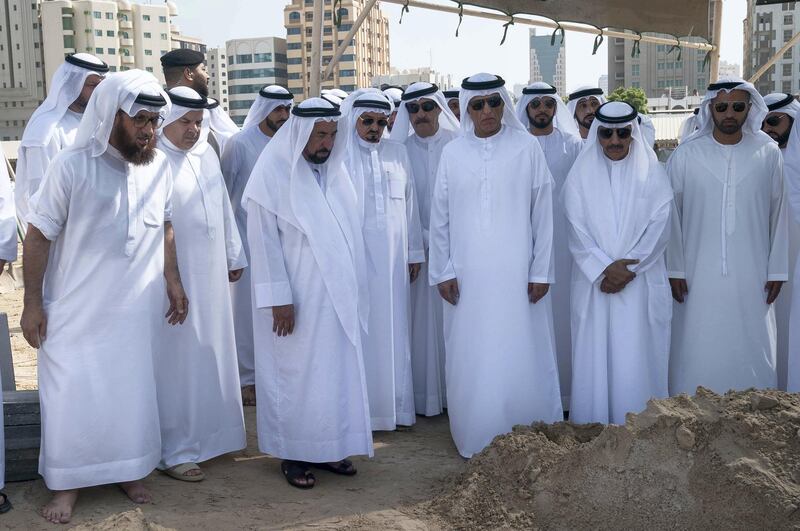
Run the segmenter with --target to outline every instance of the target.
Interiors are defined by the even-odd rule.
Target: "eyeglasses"
[[[531,108],[535,109],[539,108],[543,103],[547,109],[551,109],[556,106],[556,102],[551,98],[536,98],[532,100],[528,104]]]
[[[719,113],[725,113],[728,109],[729,105],[732,105],[733,111],[737,113],[743,112],[747,109],[748,103],[743,101],[736,101],[734,102],[719,102],[714,105],[714,110]]]
[[[777,115],[772,115],[766,118],[764,121],[765,124],[771,126],[771,127],[775,127],[779,125],[783,119],[785,115],[781,114],[775,114]]]
[[[597,131],[598,136],[603,139],[610,139],[616,134],[617,137],[622,140],[629,138],[631,136],[632,132],[631,128],[623,128],[619,129],[599,127]]]
[[[407,111],[411,114],[415,114],[419,112],[420,108],[425,112],[430,112],[439,106],[435,102],[427,101],[420,104],[414,102],[406,103],[406,107]]]
[[[496,108],[502,105],[504,100],[499,96],[492,96],[492,97],[470,102],[469,104],[470,108],[474,111],[482,111],[484,107],[487,102],[490,108]]]
[[[359,117],[360,120],[364,126],[370,126],[372,125],[377,121],[373,118],[365,118]],[[388,120],[384,119],[378,119],[377,122],[378,126],[382,127],[386,127],[388,124]]]
[[[164,120],[163,116],[159,115],[151,117],[142,114],[138,114],[132,118],[133,124],[138,129],[144,128],[148,123],[152,124],[154,128],[160,127]]]

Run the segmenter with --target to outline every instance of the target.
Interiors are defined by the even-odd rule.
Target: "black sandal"
[[[288,483],[296,488],[305,489],[312,489],[315,485],[315,477],[310,471],[308,466],[303,462],[288,460],[284,460],[281,464],[281,469]],[[305,484],[299,481],[305,478]]]
[[[334,464],[326,463],[317,463],[311,464],[316,468],[328,471],[337,475],[352,476],[356,475],[357,471],[352,462],[346,458]]]
[[[2,497],[2,503],[0,503],[0,514],[6,513],[12,509],[12,505],[6,494],[2,492],[0,492],[0,497]]]

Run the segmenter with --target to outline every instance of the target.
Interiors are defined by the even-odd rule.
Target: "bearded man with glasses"
[[[367,334],[363,337],[365,371],[372,430],[395,430],[398,425],[411,426],[416,422],[412,375],[410,341],[410,285],[416,281],[425,258],[421,229],[410,162],[404,144],[383,137],[390,115],[394,110],[394,104],[377,89],[363,89],[354,92],[343,101],[341,109],[347,118],[348,154],[345,162],[356,191],[365,246],[370,307]]]
[[[554,422],[564,419],[554,346],[551,302],[548,292],[553,280],[553,182],[539,144],[516,117],[502,77],[481,73],[463,80],[460,95],[461,135],[444,148],[438,170],[431,209],[429,279],[444,300],[444,330],[446,350],[446,379],[451,433],[460,454],[467,458],[482,450],[497,435],[509,432],[517,424],[529,424],[535,421]]]
[[[731,77],[710,85],[699,112],[696,131],[681,143],[670,159],[667,168],[675,196],[671,238],[667,253],[667,265],[673,297],[677,303],[674,307],[670,367],[670,394],[693,393],[699,385],[720,393],[735,389],[777,387],[775,302],[788,275],[788,213],[780,151],[777,144],[760,130],[769,108],[751,83]]]

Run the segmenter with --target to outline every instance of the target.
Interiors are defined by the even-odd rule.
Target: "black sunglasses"
[[[537,98],[534,99],[529,102],[529,107],[535,109],[539,108],[543,104],[547,109],[551,109],[556,106],[556,102],[551,98],[545,98],[543,99]]]
[[[732,105],[733,110],[738,113],[744,112],[747,107],[747,103],[742,101],[737,101],[735,102],[719,102],[714,105],[714,110],[719,113],[723,113],[727,111],[729,105]]]
[[[763,120],[765,121],[763,122],[772,127],[775,127],[779,125],[783,119],[784,115],[772,115]]]
[[[597,133],[600,138],[607,139],[611,139],[615,133],[619,139],[626,139],[630,137],[632,133],[631,128],[624,128],[618,129],[599,127]]]
[[[425,112],[430,112],[438,107],[436,103],[431,101],[427,101],[420,104],[414,102],[406,103],[406,108],[410,114],[414,114],[418,113],[421,109]]]
[[[361,118],[362,117],[359,118],[364,126],[370,126],[377,121],[373,118]],[[386,127],[388,124],[388,120],[384,119],[378,119],[377,122],[378,126],[382,127]]]
[[[504,100],[499,96],[492,96],[492,97],[475,101],[470,103],[470,108],[474,111],[481,111],[488,102],[489,108],[496,108],[502,105]]]

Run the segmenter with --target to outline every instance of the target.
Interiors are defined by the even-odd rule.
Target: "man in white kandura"
[[[794,285],[798,282],[796,266],[800,249],[800,174],[793,164],[793,149],[797,150],[797,144],[793,144],[794,130],[800,108],[800,102],[791,94],[773,93],[763,97],[769,111],[762,124],[762,130],[766,133],[778,144],[784,160],[784,180],[787,196],[789,247],[789,280],[782,288],[781,295],[775,303],[775,308],[777,327],[777,355],[779,388],[797,391],[800,387],[800,376],[797,372],[800,366],[800,332],[794,329],[800,325],[800,297],[800,291],[794,289]]]
[[[788,216],[780,150],[775,142],[760,130],[767,108],[761,96],[749,82],[729,77],[709,86],[698,117],[698,129],[680,144],[669,160],[667,168],[675,195],[675,207],[667,256],[667,265],[673,297],[677,302],[674,307],[670,364],[670,394],[693,393],[699,385],[720,393],[733,389],[776,388],[776,324],[773,304],[788,276]]]
[[[447,105],[457,120],[460,120],[459,92],[459,91],[458,87],[453,89],[443,91],[443,96],[445,97]]]
[[[176,87],[167,92],[172,107],[159,132],[158,146],[168,158],[173,179],[171,224],[178,235],[176,243],[178,265],[184,288],[193,305],[192,313],[182,327],[173,327],[163,323],[156,354],[156,376],[161,432],[162,456],[159,468],[173,478],[185,481],[201,481],[205,476],[197,464],[223,454],[244,449],[246,440],[241,401],[229,282],[239,282],[247,263],[217,157],[207,142],[200,137],[207,99],[188,87]]]
[[[699,108],[695,108],[690,116],[684,120],[681,126],[679,131],[678,138],[679,143],[682,142],[690,136],[697,128],[697,117],[699,113]]]
[[[553,279],[552,234],[553,230],[552,179],[540,146],[515,116],[511,100],[500,77],[482,73],[463,80],[460,98],[462,135],[444,147],[438,170],[431,209],[429,279],[447,302],[444,307],[448,409],[452,434],[460,455],[469,457],[485,448],[496,435],[509,432],[514,425],[537,421],[554,422],[563,419],[552,325],[551,304],[547,294]]]
[[[47,98],[33,113],[24,131],[19,150],[15,179],[15,197],[17,213],[21,220],[26,224],[30,208],[29,200],[38,189],[50,163],[57,153],[69,147],[74,141],[76,132],[93,90],[103,79],[109,68],[107,64],[94,56],[86,53],[77,53],[66,57],[64,62],[57,69],[49,86]]]
[[[242,198],[247,216],[253,295],[259,449],[282,460],[281,468],[290,485],[300,488],[312,488],[316,481],[309,468],[313,466],[344,475],[357,473],[347,456],[373,454],[361,335],[366,330],[369,312],[366,265],[356,193],[343,162],[347,155],[346,139],[336,137],[340,109],[322,98],[311,98],[294,107],[290,118],[267,145],[254,168]]]
[[[93,93],[73,145],[53,160],[37,194],[32,198],[28,232],[24,241],[25,301],[21,322],[24,337],[37,351],[42,430],[39,472],[55,496],[41,512],[52,523],[68,523],[81,488],[117,482],[133,502],[146,504],[152,498],[141,481],[162,459],[153,352],[164,316],[165,279],[170,305],[166,317],[171,324],[184,322],[189,308],[177,267],[173,229],[170,222],[172,176],[167,158],[156,148],[155,129],[170,105],[155,76],[137,69],[111,75]]]
[[[393,109],[388,118],[388,123],[385,134],[388,135],[392,130],[397,115],[397,111],[401,104],[404,90],[402,88],[394,86],[389,86],[382,91],[384,95],[389,99],[393,106]]]
[[[238,228],[242,238],[245,252],[248,254],[246,230],[246,212],[242,204],[241,198],[253,168],[262,151],[278,130],[288,119],[293,97],[286,88],[271,84],[260,89],[245,119],[242,131],[231,138],[227,143],[221,161],[223,174]],[[256,405],[255,386],[255,370],[250,272],[248,267],[243,273],[240,281],[231,284],[234,323],[236,335],[236,348],[243,405],[248,406]]]
[[[567,176],[563,196],[565,213],[569,223],[569,242],[576,266],[572,272],[572,298],[573,358],[570,420],[577,423],[594,422],[624,424],[626,413],[642,411],[651,397],[665,398],[668,394],[668,362],[672,306],[664,256],[669,237],[669,222],[673,197],[668,177],[643,135],[634,108],[623,102],[609,102],[598,108],[586,145]]]
[[[8,264],[15,261],[17,257],[17,225],[13,194],[7,162],[3,150],[2,143],[0,143],[0,277]],[[4,488],[5,469],[4,430],[0,430],[0,489]],[[0,515],[7,512],[13,507],[6,494],[0,490]],[[2,377],[0,373],[0,396],[2,396]],[[0,419],[3,414],[2,401],[0,399]]]
[[[581,137],[585,142],[597,109],[601,105],[606,102],[602,89],[590,86],[582,86],[568,95],[568,110],[575,120]]]
[[[568,230],[561,197],[564,182],[583,145],[575,120],[554,87],[546,83],[537,82],[525,87],[516,108],[517,117],[538,140],[554,182],[553,195],[553,207],[554,217],[553,240],[555,271],[555,283],[550,292],[553,303],[553,315],[562,402],[565,409],[569,408],[572,356],[570,318],[570,290],[572,259],[568,243]]]
[[[428,255],[430,210],[436,175],[443,148],[460,133],[459,121],[450,111],[441,92],[436,85],[425,82],[418,82],[409,86],[403,96],[391,138],[405,143],[413,171],[415,194],[419,208],[425,251]],[[439,415],[446,406],[445,379],[445,352],[442,317],[442,300],[436,287],[428,284],[428,265],[423,263],[420,272],[423,280],[411,285],[411,331],[412,343],[411,354],[414,385],[415,405],[417,413],[428,416]]]
[[[377,89],[356,90],[344,100],[341,110],[348,122],[343,140],[348,142],[347,168],[356,190],[366,253],[368,287],[370,294],[368,332],[363,339],[364,361],[372,430],[394,430],[398,425],[409,426],[415,424],[415,410],[410,341],[410,283],[415,283],[425,258],[410,162],[403,143],[382,138],[394,105]]]

